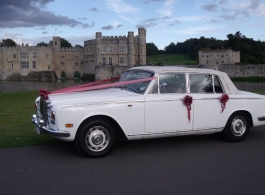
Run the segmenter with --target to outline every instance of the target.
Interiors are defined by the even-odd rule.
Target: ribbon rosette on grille
[[[46,100],[48,99],[48,95],[49,93],[47,89],[42,89],[39,91],[39,95]]]

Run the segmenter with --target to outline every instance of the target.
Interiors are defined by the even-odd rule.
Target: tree
[[[17,46],[16,42],[11,39],[3,39],[1,43],[0,41],[0,46],[11,47]]]
[[[38,47],[42,46],[46,46],[46,47],[50,45],[47,43],[41,42],[36,45]]]
[[[158,54],[158,50],[157,46],[153,43],[146,43],[146,55],[151,55]]]
[[[66,40],[63,38],[61,38],[61,47],[72,47],[71,43],[70,43]]]

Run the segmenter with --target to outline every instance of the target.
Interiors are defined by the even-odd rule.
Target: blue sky
[[[77,44],[83,45],[84,40],[95,39],[95,32],[102,32],[103,36],[112,36],[127,35],[129,31],[134,31],[136,36],[138,33],[137,28],[142,27],[146,28],[147,34],[147,42],[153,42],[159,49],[163,49],[172,42],[182,42],[189,38],[212,37],[223,40],[227,39],[227,34],[235,34],[238,30],[247,37],[256,40],[265,41],[265,0],[159,0],[0,0],[0,40],[10,38],[19,44],[26,43],[33,46],[42,41],[47,43],[51,40],[53,36],[59,36],[69,41],[73,46]]]

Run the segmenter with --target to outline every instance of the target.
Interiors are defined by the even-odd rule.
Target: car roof
[[[220,74],[221,72],[222,71],[218,71],[210,69],[191,68],[184,67],[180,67],[181,65],[177,66],[140,66],[132,68],[130,69],[142,69],[152,71],[156,73],[161,73],[166,72],[175,71],[186,72],[184,71],[193,72],[203,73],[216,74]]]

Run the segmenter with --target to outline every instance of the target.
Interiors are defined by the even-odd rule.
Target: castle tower
[[[135,65],[135,54],[134,39],[134,32],[128,32],[128,66],[131,67]]]
[[[145,65],[146,63],[146,30],[143,28],[138,28],[139,42],[139,61],[140,65]]]
[[[52,46],[54,51],[57,51],[61,49],[61,38],[59,37],[53,37],[53,45]]]
[[[95,61],[95,65],[100,65],[101,61],[101,56],[102,48],[101,43],[102,37],[102,33],[100,32],[96,32],[96,41],[95,50],[96,56]]]

